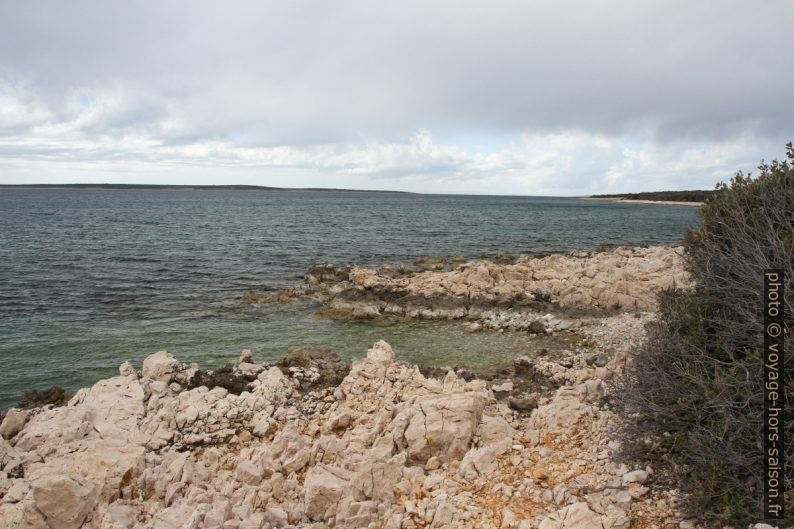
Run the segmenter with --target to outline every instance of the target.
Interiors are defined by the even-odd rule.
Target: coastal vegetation
[[[685,190],[683,191],[667,191],[649,192],[593,195],[589,198],[608,198],[626,200],[672,201],[683,202],[702,202],[708,199],[714,194],[715,190]]]
[[[737,173],[729,184],[720,184],[701,209],[702,227],[690,230],[685,238],[685,262],[695,286],[693,290],[669,290],[660,295],[657,321],[648,326],[646,340],[635,350],[622,389],[626,455],[634,461],[641,460],[656,467],[663,465],[668,476],[682,489],[686,511],[718,528],[727,524],[739,527],[762,518],[764,453],[763,448],[764,365],[763,342],[763,271],[772,268],[782,269],[785,277],[785,328],[794,326],[794,173],[794,148],[787,144],[787,161],[760,164],[757,177]],[[794,440],[792,357],[785,360],[784,381],[787,416],[783,439]],[[791,504],[794,473],[794,450],[786,455],[785,487]],[[785,526],[789,527],[794,519],[789,511]]]

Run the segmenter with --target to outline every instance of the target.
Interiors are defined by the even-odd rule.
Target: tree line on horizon
[[[673,201],[690,202],[702,202],[711,197],[715,192],[715,190],[684,190],[682,191],[668,191],[610,194],[591,195],[591,198],[613,198],[631,200]]]

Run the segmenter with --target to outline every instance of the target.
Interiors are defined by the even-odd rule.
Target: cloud
[[[636,3],[564,1],[551,3],[508,1],[493,3],[428,2],[373,3],[365,2],[142,2],[114,5],[78,0],[66,4],[50,1],[7,4],[0,19],[0,156],[6,164],[0,182],[31,178],[36,172],[51,179],[73,178],[77,163],[84,178],[120,179],[201,178],[223,182],[233,178],[262,183],[296,181],[345,187],[361,183],[378,187],[467,192],[565,193],[709,186],[736,170],[777,154],[793,136],[794,109],[789,100],[794,88],[794,60],[786,38],[794,4],[780,0],[755,5],[729,0],[716,7],[677,0]]]

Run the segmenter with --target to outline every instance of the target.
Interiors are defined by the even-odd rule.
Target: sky
[[[404,190],[413,192],[573,196],[599,193],[712,188],[738,170],[753,171],[761,160],[784,157],[784,144],[794,139],[794,52],[790,36],[794,21],[794,3],[788,0],[696,2],[675,0],[621,1],[522,0],[518,1],[223,1],[186,0],[119,2],[75,0],[0,1],[0,183],[103,183],[223,184]]]

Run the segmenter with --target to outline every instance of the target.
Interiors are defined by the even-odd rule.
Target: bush
[[[683,494],[683,507],[689,515],[717,528],[729,523],[738,527],[762,520],[763,472],[763,269],[782,268],[785,274],[785,326],[790,331],[793,322],[794,275],[794,148],[787,144],[787,162],[760,163],[758,177],[737,173],[728,185],[721,184],[701,208],[702,227],[688,232],[684,242],[687,266],[696,287],[691,291],[671,290],[660,295],[658,319],[649,326],[645,342],[636,349],[621,385],[625,456],[649,463],[671,479]],[[786,424],[783,438],[787,441],[785,484],[789,506],[785,526],[792,526],[794,500],[791,481],[794,474],[794,419],[792,367],[794,358],[785,358]]]

